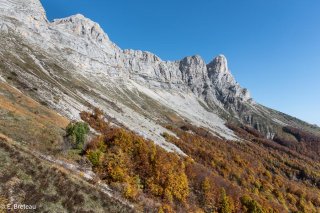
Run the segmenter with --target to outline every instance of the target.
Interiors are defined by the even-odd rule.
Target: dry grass
[[[37,212],[131,212],[132,210],[117,201],[102,193],[90,184],[71,174],[64,169],[53,165],[31,154],[25,147],[18,144],[6,137],[6,139],[0,139],[0,197],[4,200],[20,204],[37,205]]]
[[[0,83],[0,109],[3,110],[14,113],[18,116],[24,116],[29,117],[36,120],[40,123],[51,123],[51,124],[59,127],[64,128],[68,125],[69,121],[65,117],[61,116],[55,112],[43,106],[29,97],[24,95],[19,91],[5,83]]]
[[[55,152],[61,149],[63,142],[64,129],[70,121],[49,109],[23,94],[14,88],[5,83],[0,83],[0,133],[1,133],[17,141],[25,143],[41,151]]]
[[[65,134],[65,128],[68,124],[69,120],[61,116],[54,111],[49,109],[12,87],[5,83],[0,83],[0,198],[13,201],[15,203],[22,204],[37,205],[37,212],[131,212],[132,210],[118,201],[101,192],[93,185],[83,180],[83,179],[59,166],[46,161],[33,154],[33,151],[52,154],[60,154],[65,142],[63,138]]]

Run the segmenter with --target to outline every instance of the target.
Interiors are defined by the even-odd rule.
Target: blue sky
[[[156,1],[144,0],[119,0],[115,1],[107,0],[41,0],[50,20],[79,13],[99,23],[112,40],[122,48],[138,49],[151,51],[165,60],[176,60],[191,55],[199,54],[208,62],[215,56],[221,53],[227,56],[231,71],[242,86],[248,88],[256,101],[267,106],[289,114],[307,121],[311,123],[320,125],[320,5],[320,0],[222,0],[160,0]]]

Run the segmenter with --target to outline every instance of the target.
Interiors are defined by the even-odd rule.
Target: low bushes
[[[67,137],[75,149],[83,149],[85,143],[86,137],[86,136],[89,132],[89,127],[87,123],[81,122],[72,122],[66,127]]]

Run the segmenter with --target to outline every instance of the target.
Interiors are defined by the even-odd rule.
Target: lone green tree
[[[89,132],[89,127],[87,123],[81,122],[72,122],[67,126],[66,130],[68,139],[69,139],[73,147],[77,149],[83,149],[84,147],[83,148],[86,138],[86,137]]]

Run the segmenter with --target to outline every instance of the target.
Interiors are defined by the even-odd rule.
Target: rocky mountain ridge
[[[39,0],[0,0],[0,185],[0,206],[16,203],[35,205],[38,212],[228,212],[320,212],[320,128],[261,105],[252,99],[248,90],[241,87],[230,72],[226,57],[220,54],[207,64],[198,54],[174,61],[165,61],[150,52],[137,50],[123,50],[115,44],[98,24],[79,14],[49,22]]]
[[[123,50],[111,41],[108,36],[98,24],[80,14],[49,22],[46,17],[45,12],[39,0],[0,0],[1,31],[3,48],[1,52],[4,67],[0,72],[3,79],[8,79],[14,71],[15,79],[9,82],[39,101],[44,103],[71,119],[79,119],[79,112],[94,106],[100,107],[110,116],[130,129],[171,149],[179,149],[167,143],[160,135],[168,130],[162,127],[167,123],[172,121],[179,122],[186,121],[205,128],[218,136],[233,140],[238,140],[231,130],[226,127],[225,122],[233,122],[252,126],[269,138],[273,138],[282,127],[287,125],[309,127],[307,124],[255,103],[251,98],[249,92],[238,84],[228,69],[227,59],[222,55],[217,56],[208,64],[199,56],[192,56],[176,61],[163,61],[157,56],[149,52],[137,50]],[[11,74],[5,70],[11,69]],[[36,88],[33,92],[30,88]]]

